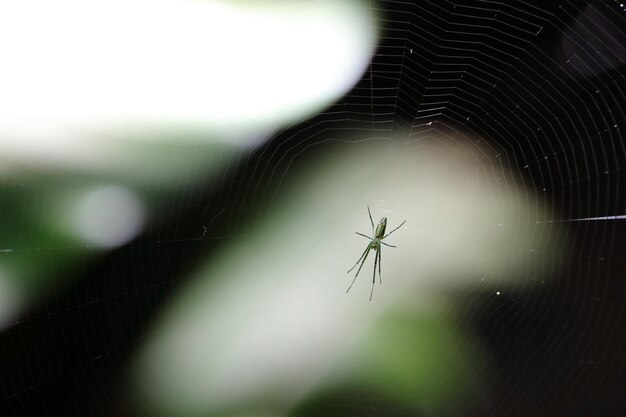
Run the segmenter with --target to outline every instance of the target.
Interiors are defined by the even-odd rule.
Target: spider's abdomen
[[[387,221],[387,217],[383,217],[380,221],[376,228],[375,235],[374,237],[379,239],[383,237],[384,237],[386,228]]]

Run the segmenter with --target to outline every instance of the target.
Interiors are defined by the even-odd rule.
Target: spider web
[[[540,280],[540,289],[532,292],[495,291],[476,278],[462,295],[451,296],[464,325],[455,330],[480,337],[488,348],[488,361],[474,365],[477,372],[486,366],[493,370],[492,378],[467,395],[479,398],[474,408],[438,410],[451,415],[553,416],[558,415],[621,415],[626,414],[624,368],[625,289],[626,205],[624,186],[626,105],[626,8],[619,1],[525,2],[465,1],[369,1],[382,35],[370,65],[356,86],[328,109],[275,133],[264,145],[243,154],[223,154],[229,167],[210,188],[202,187],[202,170],[198,170],[198,185],[152,201],[161,214],[141,237],[116,251],[79,266],[53,284],[49,295],[2,329],[0,345],[2,415],[78,415],[127,416],[141,415],[125,392],[128,371],[137,350],[151,335],[165,329],[151,327],[154,319],[198,273],[194,267],[201,261],[209,262],[248,234],[280,200],[290,176],[300,168],[314,164],[318,155],[394,140],[408,151],[420,146],[425,138],[441,135],[453,142],[461,131],[472,134],[488,169],[504,172],[503,182],[521,181],[528,193],[543,199],[555,210],[527,226],[538,242],[553,230],[538,227],[562,223],[569,249],[555,253],[541,247],[520,248],[519,256],[540,257],[537,266],[520,272],[531,281]],[[428,403],[418,409],[404,408],[382,394],[352,381],[341,389],[314,392],[294,408],[293,415],[403,416],[428,414]],[[26,230],[18,241],[3,242],[0,259],[22,253],[51,257],[82,253],[86,247],[52,245],[29,234],[28,220],[9,212],[3,218]],[[40,192],[39,206],[54,201],[55,185],[41,177],[32,185],[21,185],[19,180],[4,186],[4,201]],[[261,407],[260,414],[272,412]]]

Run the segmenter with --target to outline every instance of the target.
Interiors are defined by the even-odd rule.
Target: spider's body
[[[374,235],[374,238],[377,240],[383,239],[386,228],[387,222],[387,218],[383,217],[380,221],[376,228]]]
[[[373,278],[372,288],[370,296],[370,301],[372,297],[375,280],[376,266],[378,263],[379,281],[382,285],[381,274],[381,244],[384,245],[395,248],[395,246],[382,242],[389,235],[400,228],[407,220],[403,221],[399,226],[392,230],[389,234],[385,234],[387,222],[387,218],[383,217],[375,228],[368,205],[368,212],[372,226],[373,238],[358,232],[355,233],[371,240],[365,250],[357,262],[347,273],[351,272],[360,262],[360,265],[355,277],[346,292],[348,292],[354,283],[371,249],[372,250],[376,251]]]
[[[371,240],[369,246],[369,250],[373,250],[378,251],[380,248],[381,241],[384,237],[387,222],[387,218],[383,217],[378,224],[374,233],[374,238],[370,238]]]

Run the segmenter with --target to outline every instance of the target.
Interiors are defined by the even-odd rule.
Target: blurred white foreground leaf
[[[500,170],[484,158],[480,148],[472,148],[471,142],[449,145],[444,138],[416,141],[418,146],[375,145],[364,142],[352,145],[305,172],[291,175],[292,181],[280,189],[284,198],[263,222],[205,269],[202,277],[190,285],[154,326],[157,330],[140,353],[134,381],[136,392],[150,412],[173,416],[220,415],[262,407],[265,412],[277,416],[284,415],[319,384],[333,383],[325,379],[349,349],[364,347],[357,343],[389,308],[436,313],[448,309],[445,293],[478,288],[531,288],[531,282],[524,273],[534,262],[527,256],[533,244],[548,245],[548,238],[534,221],[546,214],[541,203],[530,198],[509,179],[503,182]],[[407,224],[388,239],[397,249],[383,247],[382,286],[377,283],[372,302],[368,302],[373,261],[367,263],[349,295],[344,292],[353,276],[345,274],[368,242],[353,232],[366,231],[370,224],[366,208],[369,203],[376,221],[386,215],[392,228],[406,218]],[[374,335],[367,339],[387,343],[397,343]],[[448,371],[438,368],[436,378]],[[366,357],[361,366],[371,366]],[[471,359],[463,357],[454,365]]]
[[[91,146],[100,154],[106,151],[106,143],[84,143],[104,132],[109,136],[137,138],[137,132],[162,128],[198,129],[206,133],[193,138],[203,140],[223,140],[243,144],[253,142],[258,135],[311,114],[340,97],[360,78],[369,61],[376,35],[372,30],[370,10],[354,0],[341,0],[291,3],[264,1],[247,3],[211,0],[25,0],[17,2],[2,2],[0,6],[0,92],[0,152],[3,157],[46,159],[64,157],[67,163],[91,154]],[[142,139],[156,139],[158,135],[143,135]]]

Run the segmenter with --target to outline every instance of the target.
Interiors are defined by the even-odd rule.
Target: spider
[[[404,225],[406,221],[404,221],[397,227],[387,234],[385,236],[385,232],[387,223],[387,218],[383,217],[378,224],[376,228],[374,228],[374,224],[369,207],[367,206],[373,234],[375,238],[372,238],[364,234],[357,232],[355,233],[371,240],[361,256],[356,263],[348,272],[349,273],[360,263],[360,265],[354,278],[347,290],[346,293],[351,289],[371,249],[376,251],[373,275],[372,287],[369,300],[372,298],[375,281],[376,266],[378,263],[379,281],[382,285],[381,272],[381,244],[389,247],[396,248],[396,246],[390,245],[382,241],[384,239]]]

